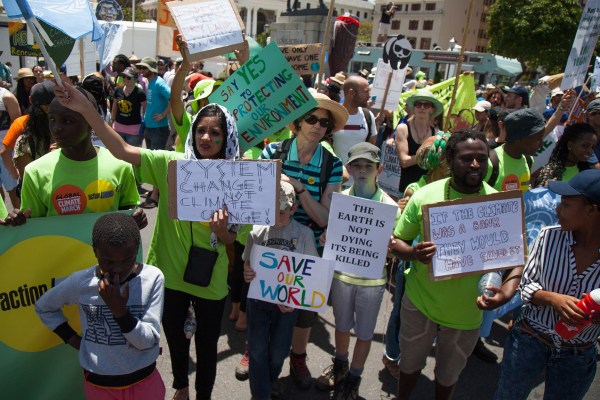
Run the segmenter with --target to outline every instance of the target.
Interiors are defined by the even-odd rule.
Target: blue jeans
[[[119,134],[127,144],[129,144],[133,146],[140,147],[142,146],[143,139],[144,139],[143,135],[136,135],[119,133]]]
[[[144,137],[146,141],[146,148],[153,150],[164,150],[169,136],[170,131],[168,126],[153,128],[145,126]]]
[[[596,369],[596,350],[594,345],[587,349],[575,348],[563,348],[559,350],[544,343],[535,337],[521,330],[521,322],[517,322],[513,328],[505,344],[504,353],[497,390],[494,397],[495,400],[525,400],[538,381],[539,373],[545,369],[545,383],[544,400],[570,400],[582,399],[594,380]]]
[[[385,355],[393,361],[398,361],[401,353],[399,341],[400,329],[400,308],[401,302],[404,292],[404,261],[401,260],[398,266],[395,280],[396,284],[394,296],[394,301],[393,308],[390,314],[386,331],[385,342]]]
[[[270,400],[271,382],[277,380],[282,369],[284,361],[290,351],[293,329],[295,324],[298,310],[288,313],[281,313],[277,305],[259,300],[249,298],[246,305],[247,319],[247,336],[249,359],[249,376],[251,393],[254,400]]]

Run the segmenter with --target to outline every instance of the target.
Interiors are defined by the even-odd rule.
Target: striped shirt
[[[545,227],[540,233],[534,244],[522,277],[520,286],[522,299],[525,304],[522,311],[521,318],[525,318],[528,324],[538,332],[550,335],[556,344],[563,342],[573,344],[593,343],[600,334],[600,324],[591,324],[572,340],[565,340],[555,332],[554,327],[560,318],[558,313],[550,306],[540,306],[532,303],[532,298],[536,291],[541,290],[568,295],[581,299],[584,294],[600,287],[600,257],[580,274],[577,271],[575,256],[570,247],[575,243],[572,232],[561,230],[560,226]]]
[[[291,144],[287,157],[282,167],[282,173],[303,183],[309,193],[317,202],[321,202],[320,181],[321,167],[326,168],[322,163],[323,159],[322,152],[326,151],[321,144],[318,145],[310,161],[306,164],[302,165],[299,160],[297,145],[297,141],[294,139]],[[325,229],[319,227],[310,218],[300,203],[292,218],[312,229],[315,236],[315,240],[317,248],[321,247],[319,238]],[[331,174],[326,181],[328,185],[341,183],[342,179],[342,163],[339,158],[333,156],[333,168]],[[263,151],[260,157],[262,159],[271,159],[278,147],[280,143],[270,143]]]

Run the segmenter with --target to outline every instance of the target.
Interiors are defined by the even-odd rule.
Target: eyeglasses
[[[318,118],[318,117],[314,115],[311,115],[304,117],[304,121],[308,124],[310,125],[314,125],[318,122],[320,126],[321,127],[325,128],[329,128],[330,127],[332,122],[330,119],[326,118]]]
[[[419,101],[414,103],[414,108],[425,108],[425,109],[434,107],[433,106],[433,104],[427,101]]]

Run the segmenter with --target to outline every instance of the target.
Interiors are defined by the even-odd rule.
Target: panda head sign
[[[412,52],[412,44],[402,35],[398,35],[397,37],[388,39],[385,43],[383,51],[383,61],[389,64],[393,70],[402,70],[407,66]]]

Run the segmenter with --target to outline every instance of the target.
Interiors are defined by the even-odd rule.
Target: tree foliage
[[[135,21],[138,22],[143,22],[148,20],[152,20],[152,18],[142,9],[138,7],[136,7],[135,14]],[[131,21],[132,17],[132,9],[129,7],[122,7],[122,11],[124,16],[124,20],[127,21]]]
[[[531,70],[535,70],[539,65],[548,73],[557,73],[563,71],[574,39],[582,12],[582,8],[576,0],[497,0],[490,8],[488,16],[487,33],[490,51],[511,58],[516,58],[527,66]]]
[[[370,42],[371,40],[371,35],[373,26],[373,22],[371,21],[360,21],[360,25],[359,27],[357,40],[360,41],[366,42]]]

